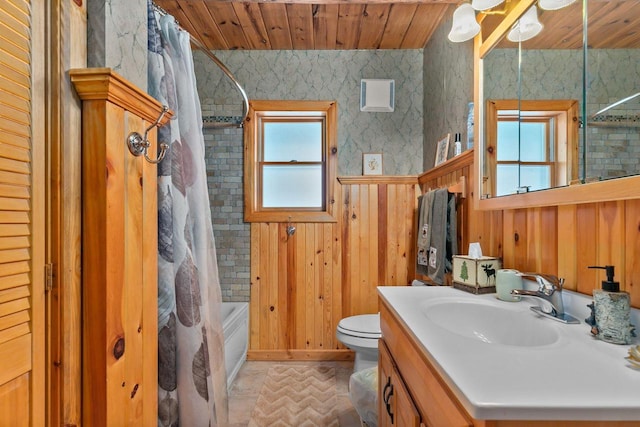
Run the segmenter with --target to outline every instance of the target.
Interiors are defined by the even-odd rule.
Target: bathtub
[[[225,362],[227,378],[227,387],[230,387],[238,372],[242,365],[246,360],[248,345],[248,302],[222,302],[222,323],[224,339],[224,344]]]

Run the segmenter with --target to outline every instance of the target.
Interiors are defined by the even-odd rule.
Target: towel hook
[[[291,216],[289,216],[288,219],[288,224],[286,228],[286,232],[287,236],[291,237],[295,232],[296,231],[296,227],[292,225],[291,220]]]
[[[164,105],[162,110],[155,122],[146,129],[143,136],[135,131],[130,133],[127,139],[127,144],[130,152],[135,156],[145,155],[143,156],[149,163],[156,164],[163,160],[169,147],[167,143],[160,143],[160,152],[155,160],[150,158],[148,155],[148,150],[151,145],[147,138],[149,132],[155,127],[159,127],[163,126],[159,124],[168,110],[168,106]]]

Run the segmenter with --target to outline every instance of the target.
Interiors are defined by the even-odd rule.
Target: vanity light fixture
[[[512,42],[523,42],[537,36],[543,28],[543,25],[539,22],[537,12],[537,6],[533,6],[528,9],[516,23],[508,34],[507,39]]]
[[[511,0],[472,0],[471,3],[462,3],[454,12],[452,20],[452,27],[447,39],[453,42],[464,42],[473,39],[480,31],[481,27],[477,21],[475,12],[478,11],[486,15],[495,14],[499,14],[503,15],[507,13]],[[499,10],[493,10],[493,8],[505,2],[504,8]]]
[[[471,0],[471,3],[462,3],[454,12],[452,20],[452,27],[447,39],[453,42],[464,42],[472,39],[479,33],[481,28],[475,16],[475,11],[479,11],[483,14],[487,15],[496,14],[504,15],[511,9],[510,4],[513,0]],[[542,10],[557,10],[570,5],[577,0],[538,0],[537,5],[532,6],[518,21],[509,33],[507,39],[513,42],[523,41],[528,40],[536,36],[542,30],[543,26],[539,21],[537,15],[537,6]],[[497,10],[492,10],[504,2],[504,8]]]

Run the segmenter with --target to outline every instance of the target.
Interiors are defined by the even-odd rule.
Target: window
[[[249,111],[249,119],[245,129],[245,220],[249,222],[282,222],[289,221],[332,222],[337,221],[333,215],[333,188],[337,163],[336,132],[336,101],[251,101]]]

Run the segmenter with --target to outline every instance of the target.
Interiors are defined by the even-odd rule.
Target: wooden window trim
[[[336,181],[337,161],[337,101],[291,101],[269,100],[254,100],[249,102],[249,111],[244,134],[244,218],[246,222],[337,222],[334,197]],[[326,142],[324,147],[323,158],[326,162],[326,171],[324,179],[324,210],[311,210],[307,208],[287,209],[276,209],[260,210],[261,189],[259,179],[260,158],[259,123],[258,116],[267,111],[279,111],[283,112],[298,111],[323,111],[326,119]]]

